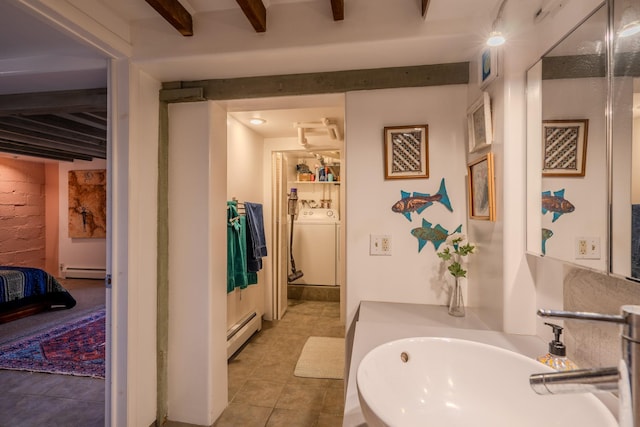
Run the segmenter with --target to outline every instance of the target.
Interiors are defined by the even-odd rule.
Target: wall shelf
[[[341,181],[293,181],[293,183],[298,184],[332,184],[337,185],[341,184]]]

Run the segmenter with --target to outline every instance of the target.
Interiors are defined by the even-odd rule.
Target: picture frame
[[[428,129],[428,125],[423,124],[421,125],[394,126],[384,127],[384,149],[385,179],[406,179],[429,178]]]
[[[586,172],[587,145],[588,139],[588,119],[574,119],[572,120],[547,120],[543,121],[542,143],[542,176],[551,177],[584,177]]]
[[[475,152],[490,146],[493,141],[492,119],[490,97],[487,92],[483,92],[481,96],[477,99],[467,111],[467,115],[469,138],[469,152]]]
[[[497,48],[493,47],[487,47],[482,49],[478,58],[478,80],[480,88],[484,89],[492,83],[499,75],[499,52]]]
[[[487,154],[473,161],[468,164],[468,199],[469,219],[495,221],[496,216],[495,197],[494,168],[493,153],[487,153]]]

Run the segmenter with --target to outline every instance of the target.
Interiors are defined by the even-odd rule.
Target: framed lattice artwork
[[[588,134],[588,119],[580,119],[578,120],[549,120],[543,122],[542,173],[543,176],[584,176],[586,167],[587,144]]]
[[[411,125],[409,126],[396,126],[384,128],[384,147],[385,169],[385,179],[401,179],[428,178],[428,164],[429,160],[428,151],[428,125]]]

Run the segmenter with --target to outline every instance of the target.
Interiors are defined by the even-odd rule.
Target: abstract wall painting
[[[497,78],[499,73],[498,54],[498,49],[487,47],[481,51],[478,61],[478,77],[480,88],[483,89],[487,87],[491,82]]]
[[[77,170],[69,171],[68,176],[69,197],[68,210],[69,238],[106,238],[106,169],[99,170]]]
[[[494,170],[493,157],[492,152],[487,154],[475,160],[468,164],[468,181],[469,203],[469,218],[481,220],[495,221],[496,212],[495,203]]]
[[[385,172],[385,179],[405,179],[428,178],[429,174],[428,137],[428,125],[411,125],[409,126],[400,126],[384,127],[384,150]]]
[[[487,92],[483,92],[482,96],[471,106],[467,112],[467,116],[469,139],[469,152],[474,152],[490,146],[493,141],[492,116],[491,111],[490,97]]]
[[[543,148],[542,157],[543,161],[542,170],[542,176],[559,177],[563,177],[572,176],[581,177],[585,175],[588,132],[588,119],[579,119],[577,120],[549,120],[543,122]]]

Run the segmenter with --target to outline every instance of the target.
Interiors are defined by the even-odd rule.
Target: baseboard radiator
[[[235,324],[227,331],[227,357],[230,358],[254,333],[261,330],[262,326],[262,319],[255,311],[250,313]]]
[[[66,279],[67,278],[97,279],[105,279],[106,275],[106,269],[102,268],[92,268],[70,267],[66,267],[62,272],[62,277]]]

